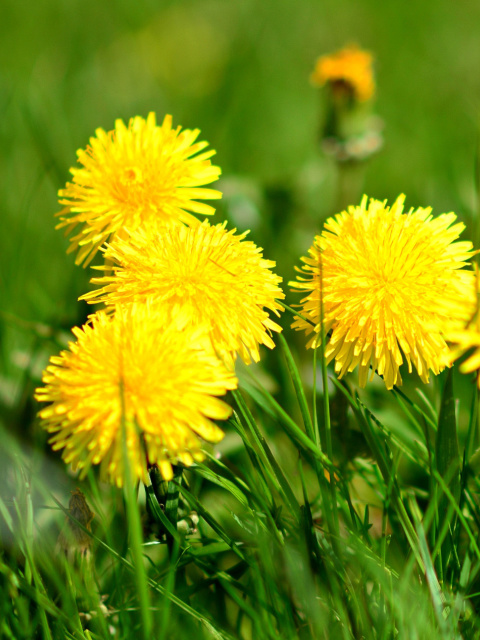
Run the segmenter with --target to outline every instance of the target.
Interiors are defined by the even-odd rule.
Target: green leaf
[[[249,506],[249,501],[244,492],[243,492],[231,481],[222,477],[207,467],[199,463],[190,469],[205,479],[229,492],[232,495],[245,507]]]
[[[453,392],[453,372],[450,368],[447,373],[443,391],[439,415],[437,433],[435,445],[435,463],[437,471],[443,478],[457,505],[460,498],[460,463],[455,410],[455,400]],[[437,522],[441,540],[442,528],[446,535],[441,547],[441,573],[445,576],[445,570],[453,558],[452,537],[451,532],[453,528],[450,524],[454,514],[453,509],[448,509],[448,502],[447,497],[442,495],[438,500]],[[436,498],[435,494],[432,499]]]
[[[452,494],[458,501],[459,497],[460,483],[460,462],[455,411],[455,399],[453,393],[453,376],[452,369],[449,369],[447,375],[443,392],[439,415],[436,441],[435,445],[436,467],[439,473],[445,478],[449,477],[448,485]]]
[[[281,333],[279,336],[279,343],[284,355],[292,382],[294,386],[297,398],[302,415],[303,420],[306,431],[314,442],[315,438],[313,425],[299,372],[287,342]]]

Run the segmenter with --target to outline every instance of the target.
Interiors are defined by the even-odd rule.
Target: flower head
[[[58,356],[52,358],[43,375],[44,386],[36,390],[36,400],[52,403],[39,412],[45,430],[53,433],[50,442],[55,450],[63,449],[63,460],[85,474],[92,465],[100,464],[101,477],[122,486],[124,479],[123,428],[126,434],[126,446],[133,475],[143,480],[147,479],[147,463],[157,463],[166,480],[172,477],[171,464],[179,461],[186,465],[204,458],[200,438],[210,442],[220,442],[224,432],[212,421],[228,418],[231,408],[216,397],[237,386],[236,378],[215,356],[202,328],[189,328],[180,317],[174,319],[162,308],[151,309],[148,305],[129,305],[128,308],[119,308],[114,316],[99,311],[84,327],[72,329],[77,341]]]
[[[66,206],[59,214],[61,221],[56,228],[65,228],[67,236],[78,224],[77,234],[70,238],[69,252],[79,249],[76,264],[88,264],[103,243],[124,228],[137,228],[155,220],[168,223],[181,221],[190,225],[199,221],[189,213],[214,214],[214,208],[196,199],[216,199],[222,197],[219,191],[200,187],[216,180],[220,173],[220,168],[211,164],[210,157],[216,152],[212,150],[200,153],[209,143],[195,142],[200,130],[172,129],[172,118],[167,114],[161,126],[156,126],[155,113],[150,113],[146,120],[138,116],[131,119],[127,127],[122,120],[116,120],[114,131],[106,132],[99,127],[87,148],[77,151],[78,162],[83,166],[72,168],[73,182],[67,183],[66,188],[59,191],[59,202]]]
[[[465,226],[461,223],[453,224],[457,218],[453,212],[433,218],[429,207],[403,213],[404,199],[402,194],[390,208],[384,202],[364,197],[360,206],[353,207],[327,220],[322,234],[316,237],[298,277],[298,281],[290,284],[295,288],[309,293],[302,301],[302,314],[306,319],[297,318],[292,327],[319,334],[322,303],[325,334],[332,330],[325,352],[328,362],[335,358],[335,371],[341,376],[358,366],[360,385],[365,386],[370,368],[382,375],[388,389],[401,382],[399,368],[405,356],[410,372],[413,364],[424,382],[428,382],[430,369],[436,374],[444,368],[447,348],[442,332],[447,319],[463,313],[462,301],[471,289],[474,276],[473,271],[463,269],[474,252],[470,241],[456,241]],[[307,346],[317,346],[318,336],[314,334]]]
[[[450,321],[446,327],[445,334],[446,339],[450,344],[451,350],[448,356],[448,362],[452,363],[459,358],[471,350],[471,352],[467,359],[460,365],[459,369],[461,373],[476,373],[477,385],[480,389],[480,272],[478,266],[475,264],[475,281],[470,291],[470,295],[467,295],[462,302],[465,313],[463,323],[455,322],[454,324]]]
[[[271,271],[276,263],[262,258],[262,250],[252,242],[244,240],[246,234],[235,235],[235,231],[226,231],[225,223],[213,226],[205,221],[193,227],[179,225],[154,229],[142,228],[132,232],[127,239],[118,237],[104,249],[105,259],[114,264],[114,274],[91,280],[104,287],[81,297],[91,303],[102,302],[109,306],[147,300],[171,309],[175,314],[179,309],[192,325],[200,323],[209,327],[213,347],[223,360],[230,362],[237,351],[246,362],[259,360],[259,343],[273,348],[274,344],[269,331],[281,331],[281,327],[269,318],[268,309],[277,315],[282,308],[276,299],[285,297],[279,285],[282,279]]]
[[[323,86],[328,83],[335,88],[344,88],[359,102],[368,101],[374,94],[375,86],[372,65],[373,59],[370,53],[358,48],[355,44],[334,53],[322,56],[317,61],[311,79],[312,83],[319,86]]]

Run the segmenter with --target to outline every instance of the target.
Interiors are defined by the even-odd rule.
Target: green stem
[[[277,300],[277,301],[280,305],[284,307],[284,309],[290,312],[293,316],[298,317],[300,318],[314,327],[314,324],[311,319],[308,318],[296,310],[286,304],[282,301],[281,300]]]
[[[294,387],[302,416],[306,432],[315,441],[314,429],[307,402],[297,367],[287,342],[284,336],[280,333],[279,338],[279,343],[283,351],[287,365],[288,370]]]
[[[361,197],[363,188],[366,170],[366,162],[362,161],[349,161],[347,162],[338,162],[337,167],[338,183],[335,213],[338,213],[346,209],[349,205],[353,205],[357,203]]]
[[[328,458],[333,461],[333,454],[331,432],[331,424],[328,385],[327,365],[325,355],[325,345],[326,339],[324,321],[323,284],[323,271],[322,254],[320,251],[319,258],[320,286],[320,332],[321,342],[320,347],[323,390],[323,407],[324,415],[323,428],[327,454]],[[339,528],[337,504],[335,486],[335,474],[331,472],[329,484],[333,515],[333,521],[334,531],[338,536]],[[313,392],[316,396],[316,387]],[[315,359],[314,361],[314,367],[316,367]]]
[[[125,475],[124,493],[126,502],[132,555],[135,569],[135,576],[140,604],[141,617],[142,621],[142,633],[144,640],[149,640],[152,628],[152,620],[146,572],[143,559],[143,550],[142,552],[143,539],[137,499],[131,472],[130,463],[127,445],[127,434],[124,389],[123,379],[121,377],[120,381],[121,419],[122,440],[123,460]]]
[[[374,455],[377,464],[383,477],[387,488],[392,481],[391,502],[403,527],[405,534],[420,567],[424,568],[422,559],[418,549],[418,540],[416,532],[401,499],[400,490],[396,481],[391,479],[392,474],[389,466],[389,462],[386,458],[378,441],[368,415],[357,409],[352,405],[354,411],[360,419],[359,421],[363,428],[362,430],[367,443]]]

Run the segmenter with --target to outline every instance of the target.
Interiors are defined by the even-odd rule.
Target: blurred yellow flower
[[[477,385],[480,389],[480,310],[479,306],[480,302],[480,272],[477,265],[475,265],[475,282],[470,296],[466,297],[464,303],[465,309],[468,317],[462,326],[453,327],[447,324],[446,339],[450,344],[451,350],[448,357],[449,363],[452,363],[469,351],[473,351],[465,361],[459,367],[460,372],[465,373],[476,373]],[[473,304],[470,302],[474,300]]]
[[[294,288],[309,293],[302,301],[302,315],[312,322],[299,318],[291,326],[308,333],[315,332],[306,347],[315,347],[319,342],[322,297],[325,333],[332,331],[325,349],[327,361],[335,360],[335,371],[341,377],[359,366],[359,386],[365,386],[370,368],[383,376],[387,389],[402,383],[399,368],[405,356],[410,372],[413,364],[424,383],[428,382],[430,369],[435,375],[445,367],[447,348],[442,332],[447,321],[465,314],[463,301],[472,289],[475,272],[463,269],[474,253],[472,243],[456,241],[465,226],[461,223],[453,224],[457,218],[453,212],[433,218],[430,208],[420,208],[403,213],[405,195],[400,195],[391,208],[381,201],[363,198],[361,203],[327,220],[322,234],[317,236],[299,272],[298,281],[290,283]]]
[[[88,264],[103,243],[124,228],[137,228],[156,220],[166,223],[179,221],[194,225],[199,222],[190,212],[209,215],[214,213],[213,207],[196,201],[200,199],[219,199],[222,192],[202,187],[218,179],[221,169],[211,164],[210,157],[215,154],[214,150],[198,153],[208,146],[208,142],[195,142],[200,130],[172,129],[172,118],[167,114],[161,126],[157,126],[155,114],[150,112],[146,120],[138,116],[131,119],[127,127],[122,120],[116,120],[114,131],[106,132],[99,127],[87,148],[77,151],[78,161],[83,167],[70,168],[74,181],[66,184],[66,188],[59,191],[59,203],[66,206],[59,214],[61,221],[56,228],[65,228],[68,236],[78,224],[77,232],[70,240],[69,253],[78,249],[76,264]]]
[[[282,307],[277,300],[285,297],[279,285],[282,279],[271,270],[276,264],[262,257],[262,250],[252,242],[244,240],[246,234],[235,235],[236,230],[226,231],[225,223],[213,226],[205,221],[191,228],[180,225],[153,229],[141,228],[132,232],[127,239],[118,237],[103,250],[107,262],[114,264],[114,274],[92,279],[92,283],[102,285],[101,289],[89,293],[81,297],[90,303],[104,302],[108,306],[148,300],[170,310],[175,314],[179,312],[193,324],[201,323],[209,327],[212,343],[218,355],[230,366],[237,351],[246,363],[260,360],[259,345],[263,344],[270,348],[275,346],[269,332],[282,330],[270,317],[268,311],[278,315]],[[97,267],[109,271],[110,267]]]
[[[156,463],[165,479],[173,477],[171,465],[178,461],[186,465],[204,457],[200,438],[210,442],[219,442],[224,432],[212,421],[228,418],[232,409],[217,397],[237,387],[236,377],[215,356],[203,328],[187,326],[180,318],[172,319],[164,308],[152,310],[148,304],[118,308],[114,316],[102,311],[94,315],[85,326],[72,329],[77,340],[58,356],[53,356],[43,375],[44,386],[36,390],[35,399],[51,404],[39,412],[43,427],[54,434],[50,440],[54,450],[63,449],[63,460],[85,475],[92,465],[100,464],[101,477],[120,486],[124,483],[123,420],[125,425],[127,453],[134,478],[147,480],[147,465]]]
[[[329,83],[335,86],[346,87],[359,102],[367,101],[374,95],[375,85],[372,66],[373,60],[372,55],[368,52],[359,48],[354,44],[337,52],[319,57],[316,63],[315,68],[311,75],[311,82],[319,87]]]

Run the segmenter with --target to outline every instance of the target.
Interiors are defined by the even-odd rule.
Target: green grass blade
[[[446,601],[433,566],[432,558],[429,551],[425,534],[421,521],[421,512],[415,500],[410,499],[410,510],[413,516],[418,537],[419,543],[419,548],[425,570],[425,574],[431,597],[433,603],[436,620],[443,637],[447,639],[447,631],[444,614],[444,609]]]
[[[467,437],[465,447],[465,454],[466,462],[469,464],[475,449],[475,443],[478,437],[477,430],[478,432],[478,407],[479,403],[478,401],[479,391],[476,386],[472,395],[472,402],[470,412],[469,424],[467,433]]]
[[[448,487],[458,504],[460,496],[460,463],[455,410],[455,399],[453,393],[453,370],[449,369],[447,373],[440,407],[435,445],[435,466],[438,472],[447,482]],[[448,502],[445,496],[441,496],[438,502],[438,514],[436,519],[438,523],[442,523],[442,528],[446,533],[449,526],[448,515],[453,516],[454,512],[448,509]],[[446,535],[441,548],[442,556],[442,574],[445,575],[446,568],[453,551],[451,535]],[[443,532],[439,531],[441,537]]]
[[[454,495],[451,492],[444,480],[435,469],[434,474],[435,478],[444,492],[449,502],[453,507],[470,541],[471,546],[480,561],[480,549],[475,536],[464,515],[458,506],[458,502]]]
[[[216,628],[213,622],[173,593],[168,591],[160,584],[155,580],[151,578],[147,578],[148,585],[154,590],[161,595],[169,598],[171,602],[190,616],[202,624],[206,629],[210,630],[214,629],[216,634],[227,640],[231,640],[232,636],[227,633]],[[68,510],[62,505],[52,493],[49,494],[51,498],[65,515],[73,520],[78,527],[95,541],[97,545],[101,547],[110,555],[114,558],[132,573],[136,574],[136,569],[135,565],[90,531],[80,522],[76,519],[72,517]]]
[[[303,451],[307,451],[322,463],[328,470],[335,470],[334,464],[319,448],[285,411],[273,397],[273,396],[260,385],[259,386],[263,395],[275,412],[276,416],[280,420],[288,435]]]
[[[313,424],[310,414],[300,375],[294,359],[287,342],[283,334],[279,334],[279,343],[284,355],[287,366],[296,394],[306,431],[313,441],[315,440]]]
[[[451,479],[449,483],[449,487],[452,494],[458,501],[460,488],[460,461],[455,410],[455,399],[453,393],[453,370],[449,368],[447,375],[440,408],[436,441],[435,446],[436,467],[439,473],[444,477],[448,474],[451,474]]]
[[[392,391],[394,396],[399,403],[403,410],[410,418],[412,423],[419,434],[423,436],[423,430],[419,422],[414,417],[412,412],[407,409],[407,406],[424,419],[435,431],[437,427],[436,421],[433,418],[430,410],[428,414],[416,403],[411,400],[403,391],[396,386],[395,385]]]
[[[262,457],[270,471],[270,475],[274,477],[277,489],[290,507],[293,516],[298,520],[299,518],[299,505],[285,475],[279,465],[265,439],[257,427],[256,423],[239,391],[234,391],[233,394],[238,406],[251,430],[255,442],[260,450]]]
[[[238,556],[242,561],[248,561],[247,558],[236,542],[230,538],[223,528],[209,512],[199,501],[196,497],[185,488],[183,488],[182,495],[191,508],[195,509],[200,517],[202,517],[205,521],[217,534]]]
[[[190,468],[192,471],[201,476],[210,482],[218,486],[227,491],[239,501],[242,506],[247,507],[252,499],[251,493],[247,486],[240,488],[236,482],[223,477],[208,467],[201,463],[196,463],[196,465]]]

